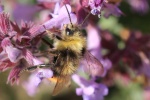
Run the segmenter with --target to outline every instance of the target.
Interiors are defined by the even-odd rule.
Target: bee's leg
[[[58,52],[56,50],[52,49],[44,51],[37,52],[39,53],[33,54],[37,57],[39,57],[46,56],[53,57],[59,55],[57,54]]]
[[[54,48],[53,44],[48,41],[44,38],[42,38],[42,40],[45,44],[49,45],[50,48]]]
[[[62,40],[62,39],[58,34],[54,34],[51,32],[47,30],[45,31],[47,32],[49,37],[54,40],[55,39]],[[58,32],[60,32],[59,30]]]
[[[59,40],[63,40],[61,37],[56,35],[56,37],[55,38]]]
[[[31,72],[39,68],[42,68],[47,67],[52,68],[54,64],[41,64],[39,65],[28,67],[22,70],[19,75],[24,72],[27,71],[27,72]]]
[[[60,54],[59,54],[55,57],[57,58],[53,57],[55,58],[54,62],[55,60],[54,65],[55,67],[57,63],[59,58],[60,58]]]
[[[47,51],[44,51],[44,54],[47,53],[51,55],[56,56],[57,54],[57,52],[54,48],[53,44],[48,41],[44,38],[42,38],[42,40],[45,44],[49,45],[49,46],[51,49]]]

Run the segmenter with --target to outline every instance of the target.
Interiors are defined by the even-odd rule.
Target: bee
[[[91,75],[94,76],[98,76],[102,74],[104,69],[103,68],[102,64],[89,52],[87,50],[87,39],[86,35],[82,32],[78,25],[76,25],[72,24],[71,19],[69,14],[70,22],[70,24],[66,24],[64,25],[62,31],[61,29],[61,34],[60,36],[56,36],[54,39],[53,48],[48,52],[55,55],[53,58],[53,64],[48,64],[49,68],[50,67],[54,74],[52,79],[56,79],[56,83],[55,87],[53,91],[53,95],[55,95],[59,93],[64,87],[64,86],[68,86],[68,83],[69,85],[71,79],[71,75],[75,73],[77,70],[81,62],[81,60],[83,61],[85,70]],[[41,65],[27,68],[27,70],[34,69],[37,67],[39,67],[41,68],[48,65],[43,64]],[[84,58],[84,62],[83,60]],[[66,8],[67,10],[67,7]]]

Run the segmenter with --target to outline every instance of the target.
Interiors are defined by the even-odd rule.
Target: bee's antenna
[[[90,11],[86,17],[79,26],[82,26],[90,15],[91,13]]]
[[[69,16],[69,19],[72,26],[73,27],[72,21],[71,20],[71,16],[70,15],[67,7],[65,3],[65,7]]]

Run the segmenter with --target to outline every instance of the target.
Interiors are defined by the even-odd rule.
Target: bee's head
[[[67,39],[65,38],[70,38],[74,36],[80,36],[80,32],[81,33],[79,29],[76,25],[69,24],[65,24],[63,28],[62,34],[62,38]]]
[[[81,25],[76,26],[78,25],[73,25],[71,19],[71,15],[70,17],[69,11],[66,5],[65,3],[65,6],[69,17],[70,23],[71,24],[66,24],[63,26],[62,35],[61,33],[62,39],[66,40],[64,39],[71,40],[77,38],[85,37],[86,35],[82,33],[84,32],[80,32],[82,31],[78,28],[83,25],[83,24],[90,14],[92,12],[89,12],[88,16],[85,18],[81,24]]]

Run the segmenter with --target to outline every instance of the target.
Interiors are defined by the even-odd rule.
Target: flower
[[[39,86],[44,79],[47,79],[52,77],[53,76],[53,72],[49,69],[38,69],[38,70],[31,74],[31,76],[29,78],[28,82],[24,82],[23,85],[23,86],[27,92],[29,94],[27,95],[33,96],[37,91],[38,86]]]
[[[103,84],[97,83],[92,80],[87,80],[75,74],[75,75],[72,76],[73,81],[79,85],[81,87],[76,89],[76,94],[80,96],[81,95],[83,96],[83,100],[102,100],[104,99],[104,95],[105,97],[108,93],[108,88]]]
[[[19,75],[21,71],[24,67],[25,65],[25,63],[22,59],[20,62],[15,65],[17,66],[14,66],[10,72],[8,77],[7,82],[8,84],[10,81],[11,85],[15,83],[15,81],[18,85],[19,81]]]
[[[49,69],[43,69],[39,68],[41,69],[36,69],[30,76],[28,80],[29,81],[26,81],[22,84],[25,90],[27,91],[28,95],[33,96],[34,96],[37,91],[38,88],[41,83],[46,79],[46,80],[52,77],[53,76],[53,72]],[[42,64],[43,62],[34,57],[33,60],[33,62],[35,66],[38,65]]]
[[[16,65],[17,64],[13,63],[9,60],[7,55],[5,51],[2,51],[0,54],[0,71],[5,71],[6,69]]]
[[[15,65],[17,64],[13,64],[21,58],[20,55],[20,49],[19,51],[16,47],[15,49],[12,43],[11,44],[11,39],[16,33],[13,31],[12,31],[9,18],[9,15],[4,13],[5,12],[1,12],[0,15],[0,44],[1,54],[0,52],[1,57],[5,55],[5,57],[4,58],[0,60],[0,70],[3,71],[7,69],[9,67],[13,67],[11,66]]]
[[[106,2],[106,0],[89,0],[89,5],[91,8],[91,13],[94,15],[98,15],[100,19],[101,11],[101,10],[103,6],[104,2]]]
[[[56,3],[54,13],[52,14],[51,12],[51,14],[53,18],[44,23],[43,25],[45,28],[46,29],[50,29],[54,27],[58,28],[62,28],[64,24],[69,24],[70,22],[69,17],[70,14],[72,23],[76,23],[77,21],[76,15],[72,13],[71,12],[71,6],[68,4],[66,4],[66,6],[67,8],[66,10],[65,6],[64,6],[60,8],[59,3]],[[67,13],[67,9],[69,10],[68,11],[68,12]],[[69,11],[69,14],[69,15],[68,16],[68,13]]]
[[[119,2],[118,4],[119,1],[114,2],[112,3],[107,0],[82,0],[80,1],[81,5],[86,7],[90,6],[91,10],[91,14],[96,15],[98,15],[99,19],[101,16],[101,12],[104,11],[104,17],[108,17],[112,14],[116,16],[120,16],[122,13],[120,9],[118,8]],[[88,1],[88,6],[87,4]]]
[[[12,69],[8,77],[8,81],[6,82],[10,82],[12,85],[14,82],[18,82],[19,74],[22,69],[28,66],[25,64],[25,60],[28,64],[28,65],[32,66],[34,62],[33,61],[34,56],[33,55],[30,50],[31,49],[36,45],[31,44],[31,39],[33,42],[33,38],[35,38],[40,33],[36,34],[34,33],[38,30],[38,26],[35,26],[35,27],[29,23],[23,23],[22,21],[21,28],[16,24],[10,21],[9,19],[9,15],[3,12],[1,13],[0,14],[0,54],[1,58],[0,63],[0,70],[3,71],[7,69],[8,68],[12,67]],[[2,56],[5,56],[3,59]]]

